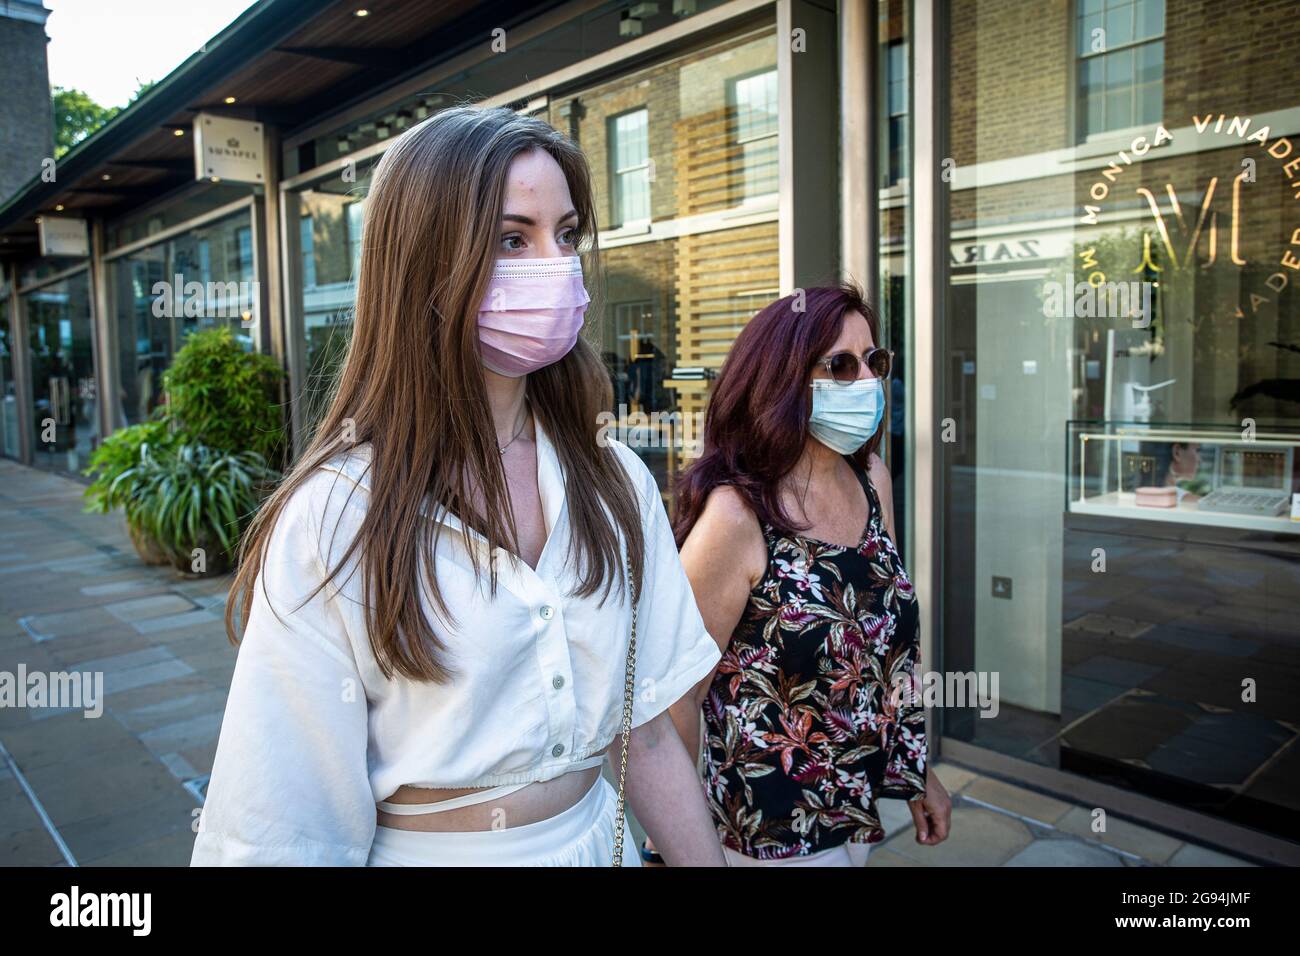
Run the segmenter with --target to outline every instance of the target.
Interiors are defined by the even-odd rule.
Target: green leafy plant
[[[130,486],[116,482],[119,476],[140,463],[142,448],[146,445],[158,450],[179,442],[182,437],[173,431],[167,421],[162,417],[116,430],[102,441],[91,454],[83,474],[93,480],[84,492],[88,512],[105,513],[124,506]]]
[[[86,511],[106,513],[119,508],[124,510],[135,488],[131,482],[118,481],[121,475],[139,465],[145,449],[167,450],[182,442],[183,436],[173,430],[162,415],[151,420],[123,428],[111,434],[93,452],[83,473],[93,480],[83,493],[87,502]],[[169,557],[143,528],[127,519],[129,535],[141,560],[152,565],[169,563]]]
[[[133,543],[145,563],[171,563],[183,571],[195,570],[191,562],[195,549],[203,549],[205,573],[220,573],[236,551],[240,537],[266,490],[280,477],[275,467],[283,448],[283,428],[278,398],[283,372],[271,357],[245,352],[227,327],[192,332],[162,379],[168,398],[151,420],[111,433],[92,454],[85,472],[93,480],[85,493],[88,511],[123,510]]]
[[[182,571],[190,569],[194,549],[204,549],[209,572],[220,570],[234,553],[240,536],[267,490],[280,476],[259,453],[251,451],[231,452],[191,442],[157,449],[142,444],[139,463],[119,474],[109,492],[110,499],[121,502],[130,524],[146,532]]]
[[[226,326],[192,332],[163,376],[163,387],[167,394],[166,417],[194,443],[231,452],[251,451],[274,463],[282,449],[284,435],[279,391],[284,372],[272,357],[244,350]]]

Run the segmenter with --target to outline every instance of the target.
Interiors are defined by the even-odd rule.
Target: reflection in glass
[[[1077,5],[1076,28],[1077,75],[1079,110],[1079,135],[1082,140],[1108,132],[1158,122],[1161,117],[1164,63],[1164,0],[1082,0]]]
[[[777,110],[777,73],[775,69],[765,69],[760,72],[728,81],[729,106],[734,112],[733,140],[740,145],[742,150],[738,200],[742,201],[775,193],[777,188],[778,163],[777,146],[778,123]]]
[[[638,109],[609,119],[611,177],[613,185],[611,227],[648,219],[650,214],[650,196],[648,122],[648,112],[644,109]]]
[[[301,317],[305,379],[301,392],[304,412],[302,420],[308,431],[324,411],[350,341],[355,297],[355,280],[361,257],[364,202],[369,176],[378,160],[373,160],[359,168],[318,181],[310,187],[288,193],[286,208],[290,221],[298,223],[292,234],[296,241],[290,254],[296,257],[298,280],[292,284],[298,295],[297,309]]]

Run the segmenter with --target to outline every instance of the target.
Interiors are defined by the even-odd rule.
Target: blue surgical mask
[[[882,420],[884,405],[883,385],[879,378],[863,378],[848,384],[843,384],[830,380],[817,379],[812,382],[813,400],[809,428],[814,437],[840,454],[851,454],[859,450],[875,434]]]

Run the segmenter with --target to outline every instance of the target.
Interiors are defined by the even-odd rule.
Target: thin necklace
[[[499,452],[502,456],[510,446],[521,435],[528,418],[527,407],[525,402],[523,417],[519,426],[510,440],[503,446],[499,446]]]

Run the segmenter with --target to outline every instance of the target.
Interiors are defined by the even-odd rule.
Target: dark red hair
[[[841,333],[845,314],[858,311],[868,322],[875,345],[880,345],[879,320],[855,285],[803,289],[803,311],[797,311],[798,293],[776,300],[758,313],[738,335],[721,370],[705,414],[703,453],[683,471],[675,485],[674,533],[679,548],[698,519],[710,492],[719,485],[731,485],[747,502],[759,520],[785,532],[799,531],[780,504],[780,484],[800,458],[806,442],[812,398],[808,384],[816,362],[830,350]],[[864,468],[879,445],[885,425],[883,416],[881,426],[868,442],[851,457]]]

